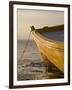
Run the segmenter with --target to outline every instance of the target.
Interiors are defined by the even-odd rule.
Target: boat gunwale
[[[50,27],[46,26],[44,27],[39,29],[35,29],[35,31],[41,33],[45,32],[49,32],[50,30],[50,32],[59,31],[60,30],[61,31],[62,30],[63,32],[64,28],[64,24],[60,24],[62,25],[49,26]]]

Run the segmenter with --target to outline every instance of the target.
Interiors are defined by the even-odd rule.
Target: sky
[[[31,26],[33,25],[36,29],[39,28],[43,28],[45,26],[52,26],[57,25],[64,24],[64,12],[62,11],[46,10],[47,11],[39,10],[30,10],[18,9],[17,12],[17,39],[20,40],[27,40],[29,36],[31,30],[30,27]],[[33,39],[31,34],[30,39]]]

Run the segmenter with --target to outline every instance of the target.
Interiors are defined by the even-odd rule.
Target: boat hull
[[[56,42],[51,40],[49,40],[45,38],[38,32],[32,31],[32,34],[34,39],[41,54],[43,56],[44,60],[46,63],[47,64],[50,62],[57,67],[60,71],[64,73],[64,47],[63,43]]]

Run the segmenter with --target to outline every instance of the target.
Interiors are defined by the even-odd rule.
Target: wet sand
[[[39,51],[38,50],[38,49],[34,41],[32,40],[29,41],[27,47],[26,46],[27,41],[25,40],[18,40],[17,43],[17,80],[20,80],[18,81],[23,80],[35,80],[50,79],[63,78],[63,75],[58,71],[56,67],[50,67],[50,66],[45,64],[43,59]]]

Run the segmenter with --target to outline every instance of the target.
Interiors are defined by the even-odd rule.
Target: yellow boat
[[[55,66],[63,73],[64,73],[64,40],[63,42],[64,38],[64,25],[55,25],[57,26],[47,27],[42,28],[38,29],[35,29],[34,26],[31,26],[32,35],[35,41],[40,52],[43,57],[45,62],[48,64],[50,62]],[[44,33],[48,33],[47,37],[46,35],[45,37]]]

